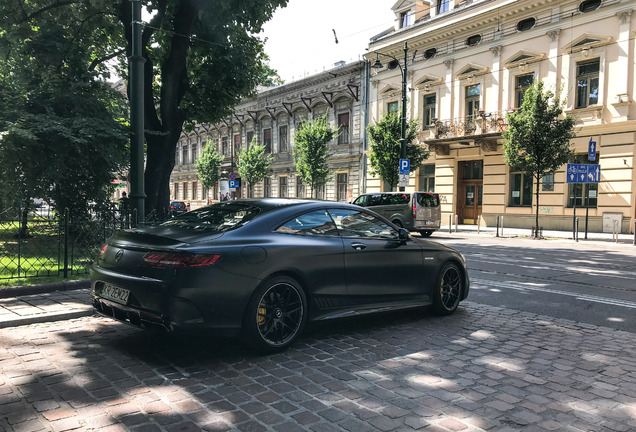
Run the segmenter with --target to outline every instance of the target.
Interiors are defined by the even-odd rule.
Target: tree
[[[240,2],[228,0],[146,0],[144,6],[150,18],[142,32],[142,49],[144,60],[144,95],[145,137],[147,146],[145,175],[146,213],[156,210],[162,212],[168,207],[170,175],[174,166],[176,145],[184,127],[189,128],[197,123],[214,123],[231,114],[233,108],[242,98],[252,95],[258,85],[271,76],[262,42],[257,35],[277,7],[286,5],[288,0],[245,0]],[[28,2],[13,0],[0,4],[0,26],[16,34],[38,33],[42,20],[54,20],[75,36],[64,45],[61,55],[84,49],[91,57],[83,65],[85,69],[106,74],[108,61],[117,61],[117,73],[127,79],[127,57],[131,55],[132,33],[131,29],[132,11],[130,0],[107,1],[101,0],[73,0],[54,2],[46,0],[32,0]],[[68,56],[62,55],[61,62]]]
[[[237,166],[238,172],[242,180],[247,182],[248,186],[248,197],[253,197],[253,186],[265,177],[274,159],[271,154],[265,156],[265,145],[257,145],[255,137],[246,149],[240,150],[237,154]]]
[[[503,145],[504,155],[506,162],[512,169],[524,172],[535,180],[536,190],[535,236],[538,235],[539,223],[539,213],[540,181],[544,175],[555,171],[568,162],[574,153],[569,141],[576,135],[573,131],[575,120],[567,115],[562,117],[562,110],[563,102],[552,92],[544,89],[544,83],[539,81],[534,83],[526,90],[521,108],[517,111],[507,115],[508,129],[502,134],[505,141]]]
[[[223,157],[219,155],[215,144],[209,139],[208,139],[199,159],[196,161],[196,167],[198,178],[201,182],[205,191],[215,186],[219,179],[219,171]]]
[[[389,113],[378,122],[374,124],[370,124],[367,129],[372,142],[369,156],[371,168],[370,173],[373,175],[377,175],[388,184],[392,191],[398,183],[399,177],[398,173],[400,156],[401,121],[399,115],[395,113]],[[427,149],[414,143],[418,130],[418,121],[414,119],[407,123],[406,138],[406,151],[411,167],[418,167],[422,161],[428,158],[430,153]]]
[[[337,133],[331,127],[326,119],[326,114],[312,122],[308,120],[302,122],[296,131],[294,138],[294,145],[293,154],[296,168],[303,182],[310,185],[312,190],[312,197],[317,198],[317,194],[318,188],[322,186],[327,182],[329,171],[329,167],[327,162],[328,150],[327,144],[333,139],[337,137]]]
[[[84,45],[72,50],[68,49],[80,36],[59,22],[57,14],[45,13],[39,16],[38,27],[18,26],[11,19],[0,20],[0,50],[3,60],[0,64],[0,177],[0,186],[7,202],[21,201],[23,210],[23,232],[25,231],[26,213],[34,197],[53,198],[60,209],[68,208],[75,215],[87,212],[89,202],[106,203],[113,188],[114,174],[127,166],[126,147],[128,140],[125,120],[128,115],[125,99],[102,80],[98,71],[87,69],[93,55]],[[83,42],[89,46],[91,40],[88,36]],[[1,11],[9,5],[3,4]]]

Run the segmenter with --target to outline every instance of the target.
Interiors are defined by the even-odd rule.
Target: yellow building
[[[458,215],[460,223],[481,223],[492,227],[498,215],[505,216],[506,226],[532,227],[537,204],[531,179],[523,173],[514,172],[504,163],[501,134],[507,128],[506,113],[520,106],[524,91],[535,78],[566,98],[565,111],[576,119],[576,138],[571,141],[578,157],[572,162],[587,163],[588,141],[597,142],[597,162],[602,167],[599,184],[567,184],[565,166],[542,179],[539,204],[540,224],[544,229],[572,229],[574,215],[585,217],[585,203],[589,200],[589,230],[611,232],[617,220],[621,233],[633,232],[636,207],[634,158],[636,137],[636,119],[634,59],[636,29],[635,0],[402,0],[393,5],[397,25],[371,39],[366,59],[381,69],[371,69],[369,122],[373,123],[401,104],[403,69],[406,65],[407,118],[420,119],[419,142],[432,150],[431,157],[410,175],[409,190],[433,190],[441,195],[443,216]],[[367,181],[367,192],[380,191],[385,188],[380,179],[371,177]]]

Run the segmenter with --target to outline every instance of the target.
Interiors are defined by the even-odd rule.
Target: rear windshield
[[[439,207],[440,203],[439,202],[439,195],[431,193],[417,193],[417,201],[420,206],[425,207]]]
[[[175,227],[212,232],[223,232],[235,229],[246,224],[253,219],[261,212],[260,208],[250,205],[234,203],[221,203],[195,210],[178,216],[160,225],[168,227]]]

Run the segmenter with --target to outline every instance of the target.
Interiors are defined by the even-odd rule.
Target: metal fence
[[[97,255],[101,247],[116,229],[129,228],[135,215],[127,215],[114,208],[99,211],[90,209],[81,216],[74,216],[67,210],[59,213],[47,205],[30,210],[25,215],[21,209],[11,208],[0,212],[0,279],[16,279],[30,277],[43,277],[62,276],[66,278],[77,275],[88,275],[90,266]]]

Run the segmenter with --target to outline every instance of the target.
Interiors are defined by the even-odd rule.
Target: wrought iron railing
[[[492,112],[487,113],[480,110],[475,116],[463,117],[454,119],[442,120],[433,119],[433,123],[430,126],[431,135],[436,139],[451,138],[458,138],[477,135],[505,132],[508,125],[506,117],[506,113],[513,111],[507,109],[506,111]]]

